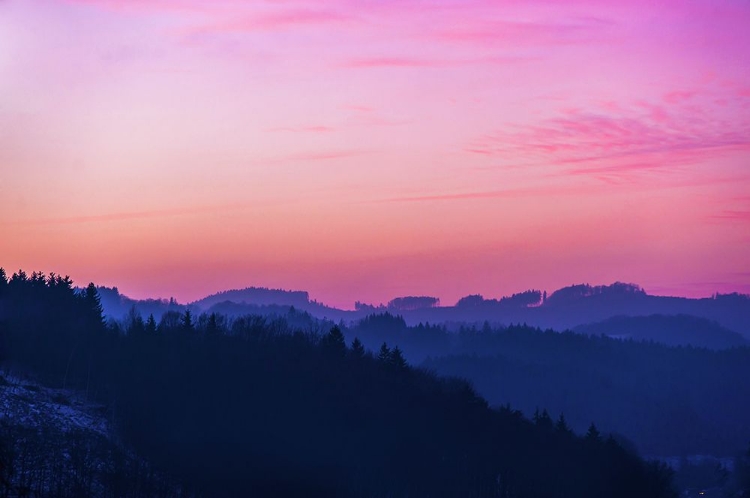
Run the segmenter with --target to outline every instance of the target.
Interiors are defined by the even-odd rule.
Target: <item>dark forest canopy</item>
[[[348,342],[338,326],[324,331],[298,329],[282,317],[274,319],[257,315],[234,318],[210,314],[169,311],[159,321],[132,312],[124,323],[104,322],[98,295],[93,283],[77,294],[68,278],[18,273],[0,280],[0,332],[2,360],[30,368],[50,384],[75,386],[106,403],[121,440],[157,469],[177,480],[181,495],[224,496],[476,496],[532,497],[562,496],[593,497],[672,497],[669,475],[661,465],[645,463],[592,425],[585,436],[573,435],[562,416],[556,421],[544,410],[530,420],[511,408],[493,409],[464,380],[439,377],[408,365],[398,345],[381,343],[375,356],[356,339]],[[0,468],[13,469],[6,465],[14,455],[5,451],[0,452]],[[129,496],[149,496],[131,487]],[[174,495],[173,486],[161,494]]]

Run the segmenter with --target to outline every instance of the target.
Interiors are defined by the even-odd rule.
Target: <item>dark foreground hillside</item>
[[[289,328],[286,321],[247,316],[230,321],[215,315],[166,314],[160,323],[133,315],[124,327],[105,325],[94,285],[77,295],[68,279],[18,273],[8,280],[0,274],[0,336],[3,360],[31,369],[51,386],[73,386],[104,404],[120,436],[112,440],[126,453],[132,450],[172,484],[147,491],[132,486],[124,490],[99,482],[76,492],[57,492],[53,486],[37,485],[38,496],[434,496],[573,497],[672,497],[669,475],[660,465],[647,464],[592,428],[584,438],[573,435],[564,420],[553,421],[543,412],[531,422],[512,409],[492,410],[463,380],[441,379],[407,366],[399,349],[382,348],[375,358],[356,341],[349,348],[337,327],[323,334]],[[5,443],[0,454],[0,468],[11,474],[17,470],[16,446]],[[18,494],[12,474],[1,482],[5,494]],[[54,481],[57,469],[40,469],[34,479]],[[89,466],[103,467],[93,456]]]

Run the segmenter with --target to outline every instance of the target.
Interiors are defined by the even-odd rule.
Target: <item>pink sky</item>
[[[592,1],[328,1],[34,0],[0,0],[0,267],[69,274],[78,284],[116,285],[130,297],[173,296],[185,302],[222,289],[255,286],[308,290],[318,301],[349,308],[355,300],[379,303],[401,295],[428,294],[449,305],[470,292],[496,297],[531,288],[551,290],[574,283],[635,282],[654,293],[696,296],[735,291],[750,293],[750,7],[746,0]]]

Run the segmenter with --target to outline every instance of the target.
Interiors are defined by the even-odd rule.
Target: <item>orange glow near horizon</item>
[[[20,268],[68,274],[80,285],[92,281],[136,298],[173,296],[184,303],[223,289],[253,286],[306,290],[320,302],[350,309],[355,301],[381,303],[402,295],[433,295],[447,305],[472,292],[494,298],[530,288],[552,290],[575,283],[633,282],[656,294],[707,296],[717,291],[750,293],[750,69],[750,5],[740,1],[664,2],[657,7],[639,0],[605,3],[577,0],[562,7],[545,2],[438,2],[428,10],[413,2],[263,2],[244,5],[233,2],[80,0],[28,2],[9,0],[0,3],[0,263],[10,274]]]

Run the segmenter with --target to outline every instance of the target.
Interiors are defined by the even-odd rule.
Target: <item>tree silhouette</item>
[[[385,342],[383,342],[380,348],[378,356],[378,360],[382,363],[386,364],[389,363],[391,355],[391,351],[390,350]]]
[[[208,318],[206,325],[206,336],[212,338],[218,336],[220,332],[216,313],[211,313]]]
[[[334,356],[339,357],[345,356],[347,349],[344,336],[339,326],[335,325],[330,330],[323,338],[322,343],[326,350]]]
[[[154,317],[153,314],[149,314],[149,316],[145,324],[145,332],[150,335],[154,335],[156,333],[157,329],[157,325]]]
[[[555,425],[556,430],[561,433],[566,434],[572,434],[572,431],[568,425],[565,419],[564,414],[561,413]]]
[[[353,357],[359,358],[363,358],[366,353],[365,349],[361,341],[357,337],[352,341],[351,348],[351,353]]]
[[[89,283],[84,292],[83,297],[86,306],[89,311],[89,319],[94,326],[98,327],[102,327],[105,325],[104,318],[104,313],[98,291],[94,283]]]
[[[7,275],[4,269],[5,268],[0,267],[0,296],[2,296],[8,284],[7,279]]]
[[[599,442],[601,439],[601,434],[594,423],[592,422],[589,427],[585,436],[585,439],[588,441]]]
[[[194,325],[192,315],[190,309],[186,309],[182,317],[182,327],[185,331],[190,332],[194,330]]]
[[[407,363],[404,357],[402,352],[398,346],[396,346],[390,351],[387,363],[397,370],[404,371],[407,367]]]

